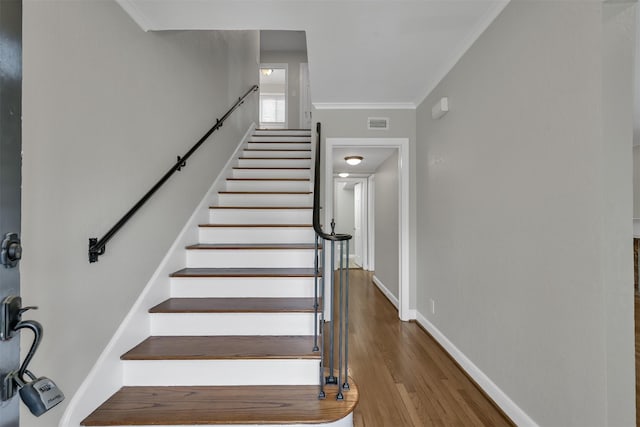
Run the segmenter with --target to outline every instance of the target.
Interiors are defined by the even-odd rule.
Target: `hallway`
[[[505,426],[512,425],[463,373],[439,345],[414,322],[406,323],[399,321],[396,310],[371,281],[372,273],[353,268],[350,272],[350,374],[360,387],[360,401],[355,411],[354,422],[355,427],[455,426]]]

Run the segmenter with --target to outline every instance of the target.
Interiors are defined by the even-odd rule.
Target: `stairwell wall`
[[[518,425],[573,426],[635,426],[632,234],[632,90],[633,9],[629,4],[610,2],[542,2],[512,1],[417,110],[417,155],[418,318],[462,364]],[[450,112],[438,121],[431,118],[431,109],[442,96],[449,96]]]
[[[253,96],[201,149],[115,237],[98,263],[88,264],[88,237],[101,237],[170,167],[178,155],[182,155],[258,78],[259,39],[257,32],[170,31],[144,33],[115,2],[42,1],[24,0],[23,162],[23,228],[24,258],[21,265],[23,301],[41,308],[27,317],[39,320],[45,327],[44,341],[34,360],[32,370],[55,380],[67,396],[67,401],[38,419],[23,411],[21,427],[56,425],[69,401],[149,279],[192,212],[224,166],[251,123],[257,121],[257,96]]]

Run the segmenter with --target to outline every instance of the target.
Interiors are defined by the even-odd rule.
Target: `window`
[[[260,122],[265,123],[285,123],[285,97],[283,93],[279,94],[264,94],[260,93]]]

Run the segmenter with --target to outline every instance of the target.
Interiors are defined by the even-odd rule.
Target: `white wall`
[[[633,213],[633,218],[640,218],[640,145],[634,145],[633,148]]]
[[[400,201],[399,193],[398,155],[396,152],[382,163],[375,172],[375,194],[374,198],[375,210],[374,214],[375,222],[375,276],[393,296],[397,301],[399,297],[399,237],[400,233],[399,226],[399,205]]]
[[[288,84],[287,101],[287,111],[288,127],[292,129],[300,128],[300,63],[307,62],[307,53],[303,51],[267,51],[260,52],[260,61],[263,63],[288,63],[288,73],[287,80]]]
[[[418,312],[476,367],[472,374],[493,387],[488,390],[520,425],[531,421],[544,426],[635,426],[632,246],[631,242],[632,122],[631,60],[633,19],[626,4],[604,14],[601,2],[515,2],[510,4],[417,110],[418,254]],[[431,108],[441,96],[449,96],[451,111],[439,121],[431,120]],[[435,315],[430,311],[430,299],[435,300]]]
[[[107,246],[107,251],[95,265],[87,263],[88,238],[102,236],[174,162],[177,155],[182,154],[258,79],[259,40],[257,32],[143,32],[115,2],[42,1],[24,0],[23,163],[23,226],[24,258],[21,268],[24,304],[41,306],[27,317],[40,320],[45,328],[44,341],[33,363],[33,372],[53,378],[70,399],[159,263],[187,219],[226,162],[252,120],[257,122],[257,99],[250,99],[199,151],[182,171],[175,175]],[[21,426],[55,426],[68,401],[38,419],[23,411]]]

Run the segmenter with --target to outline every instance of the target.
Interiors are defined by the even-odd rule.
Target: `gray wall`
[[[375,262],[375,276],[395,297],[399,299],[399,260],[398,256],[399,250],[399,195],[398,154],[396,152],[379,166],[375,173],[375,193],[374,197],[375,209],[374,215],[375,221],[375,246],[374,250]]]
[[[626,4],[604,13],[600,2],[514,2],[510,4],[417,110],[417,157],[418,311],[432,323],[485,374],[540,426],[635,426],[631,222],[632,211],[631,194],[631,58],[632,38],[623,31],[634,27]],[[439,121],[431,120],[431,108],[441,96],[449,96],[451,111]],[[429,310],[429,299],[436,301],[435,316]]]
[[[260,59],[261,63],[288,63],[288,81],[287,103],[286,107],[287,109],[288,127],[292,129],[296,129],[300,127],[300,63],[307,63],[307,53],[303,51],[298,52],[280,51],[260,51]]]
[[[640,145],[633,146],[633,218],[640,218]]]
[[[125,316],[194,209],[232,153],[243,134],[257,118],[256,95],[188,162],[188,167],[175,176],[107,246],[107,251],[95,265],[87,262],[88,237],[100,237],[171,166],[178,154],[183,154],[244,91],[257,82],[259,47],[258,32],[181,32],[143,33],[114,1],[24,1],[23,172],[23,224],[24,260],[21,267],[24,304],[41,307],[27,316],[41,321],[45,328],[44,341],[33,363],[33,372],[53,378],[70,399]],[[23,411],[22,426],[55,426],[64,409],[65,403],[38,419]]]
[[[349,185],[345,187],[346,182],[335,182],[334,187],[334,212],[336,225],[335,232],[341,234],[353,234],[355,225],[354,208],[354,191],[353,186]],[[353,253],[354,247],[353,243],[350,247],[350,252]]]

